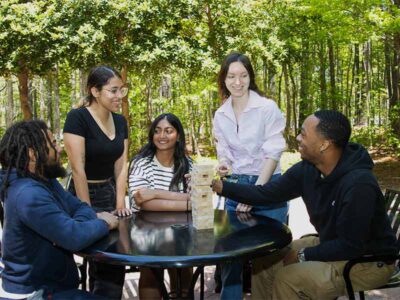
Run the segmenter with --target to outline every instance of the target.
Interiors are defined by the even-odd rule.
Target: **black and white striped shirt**
[[[140,188],[156,189],[165,190],[169,190],[170,184],[174,175],[174,166],[170,167],[163,167],[154,155],[154,158],[146,157],[138,159],[134,164],[132,169],[129,175],[128,181],[129,185],[129,194],[131,203],[134,203],[133,199],[133,195],[136,190]],[[179,192],[184,192],[183,183],[180,183],[178,189],[179,187]],[[189,165],[190,170],[192,166],[191,159],[189,159],[190,167]]]

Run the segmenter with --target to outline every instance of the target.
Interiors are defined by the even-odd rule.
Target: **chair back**
[[[400,204],[400,191],[393,190],[391,189],[387,189],[384,196],[385,200],[385,203],[391,226],[395,233],[398,239],[399,240],[400,212],[399,208]]]

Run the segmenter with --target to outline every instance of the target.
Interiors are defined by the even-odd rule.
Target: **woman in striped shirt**
[[[187,211],[191,210],[190,197],[187,191],[187,183],[184,175],[189,173],[192,164],[191,159],[185,154],[185,136],[182,124],[176,116],[170,113],[165,113],[157,117],[152,123],[148,137],[148,142],[132,160],[129,169],[129,193],[131,196],[131,202],[133,206],[139,209],[151,211]],[[140,299],[161,299],[161,294],[157,284],[157,280],[152,271],[148,268],[141,268],[141,273],[139,283],[139,295]],[[192,270],[189,268],[182,270],[182,290],[187,290],[190,283]],[[174,273],[169,270],[171,281],[171,286],[173,286]]]

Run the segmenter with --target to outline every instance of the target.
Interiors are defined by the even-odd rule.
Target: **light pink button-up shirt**
[[[286,145],[283,133],[285,126],[285,120],[280,110],[275,102],[269,99],[262,97],[250,89],[249,101],[246,107],[240,116],[238,123],[233,110],[231,97],[229,97],[221,107],[215,113],[213,124],[213,132],[217,142],[217,155],[219,161],[226,160],[232,167],[232,172],[236,174],[259,175],[262,169],[264,160],[268,158],[278,161],[278,165],[274,173],[281,173],[279,161],[282,153],[285,149]]]

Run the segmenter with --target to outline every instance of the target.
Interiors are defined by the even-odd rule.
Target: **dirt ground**
[[[400,158],[392,154],[383,153],[377,150],[371,150],[370,152],[371,156],[375,162],[374,173],[377,178],[382,190],[389,188],[393,189],[400,190]]]

